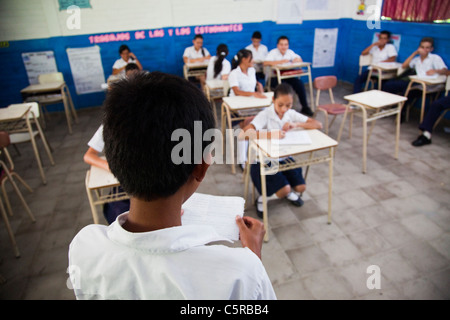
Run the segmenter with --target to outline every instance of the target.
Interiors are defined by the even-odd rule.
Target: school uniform
[[[209,61],[207,69],[207,80],[221,80],[223,75],[228,75],[231,71],[231,64],[228,60],[224,59],[222,62],[222,68],[221,72],[216,76],[218,77],[214,77],[214,67],[216,62],[218,58],[217,56],[213,56]]]
[[[187,57],[189,59],[194,59],[206,57],[210,55],[209,51],[205,48],[203,47],[201,48],[197,51],[194,46],[191,46],[186,48],[183,54],[183,57]]]
[[[115,62],[113,65],[113,69],[119,69],[126,66],[127,64],[132,63],[136,63],[136,61],[130,57],[128,61],[123,60],[123,58],[121,58],[115,61]],[[117,75],[125,76],[125,69],[124,69]]]
[[[303,83],[301,79],[297,78],[282,79],[282,83],[288,83],[293,88],[297,95],[302,106],[302,112],[308,115],[313,115],[312,111],[308,105],[306,97],[306,91]],[[293,61],[294,59],[301,58],[301,56],[295,53],[292,49],[288,49],[283,55],[278,48],[275,48],[270,51],[266,57],[265,61],[273,61],[288,60]],[[278,84],[278,80],[275,76],[271,79],[271,83],[276,86]]]
[[[263,110],[253,119],[251,123],[255,128],[256,132],[267,128],[268,131],[275,130],[282,130],[285,123],[290,122],[305,123],[308,119],[308,117],[292,109],[289,110],[284,114],[282,119],[280,119],[276,112],[273,103],[271,106]],[[270,196],[288,184],[293,187],[305,184],[305,181],[302,174],[302,168],[296,168],[298,169],[293,169],[266,176],[266,186],[267,196]],[[251,170],[250,172],[253,183],[260,194],[262,194],[261,188],[260,165],[261,164],[257,163],[251,165]],[[286,158],[279,159],[281,165],[285,163]]]
[[[395,46],[391,44],[387,44],[381,49],[377,46],[372,47],[369,53],[372,57],[372,63],[375,64],[386,60],[390,58],[398,55]],[[355,80],[353,93],[357,93],[361,91],[362,85],[366,82],[371,66],[367,70],[361,73]]]
[[[249,50],[252,52],[253,60],[258,61],[264,61],[266,58],[268,54],[268,49],[266,45],[260,44],[258,48],[255,48],[252,43],[245,48],[245,49]],[[262,82],[265,78],[264,71],[262,66],[258,64],[255,64],[256,74],[257,80]]]
[[[247,69],[247,75],[241,70],[240,66],[238,66],[230,72],[228,79],[229,84],[230,88],[237,87],[242,91],[249,92],[255,92],[257,80],[256,79],[256,72],[255,68],[251,67]],[[234,91],[230,89],[230,96],[235,96]]]
[[[122,227],[128,218],[128,212],[119,216],[116,221],[109,226],[91,224],[83,228],[72,241],[69,248],[69,262],[70,278],[77,299],[146,300],[152,299],[176,300],[174,299],[203,300],[215,299],[222,300],[275,300],[276,296],[266,271],[260,259],[248,248],[232,248],[222,245],[210,244],[217,241],[230,241],[219,236],[213,227],[204,225],[180,226],[145,232],[135,233],[127,231]]]

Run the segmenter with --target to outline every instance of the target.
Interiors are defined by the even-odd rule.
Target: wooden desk
[[[310,145],[279,145],[276,140],[263,140],[265,139],[250,140],[249,147],[249,159],[246,170],[244,198],[247,199],[250,174],[250,164],[255,161],[252,153],[256,155],[259,161],[260,167],[262,196],[263,198],[263,219],[266,232],[264,241],[268,241],[268,214],[266,184],[266,175],[275,174],[276,172],[289,170],[302,167],[308,167],[314,164],[325,163],[329,163],[329,179],[328,202],[328,223],[331,224],[332,196],[333,166],[334,149],[339,143],[317,129],[313,130],[307,130],[312,142]],[[293,157],[296,161],[288,161],[284,164],[279,164],[277,159],[289,156]],[[318,156],[313,154],[322,150],[328,150],[328,154],[325,152]],[[272,165],[268,166],[269,160]]]
[[[110,193],[111,190],[120,186],[120,184],[111,172],[95,166],[91,166],[90,170],[87,171],[85,181],[86,190],[93,217],[94,223],[97,224],[99,223],[99,217],[97,212],[96,205],[101,205],[112,202],[129,199],[129,196],[124,192]]]
[[[184,64],[183,70],[184,76],[187,81],[189,77],[191,77],[205,75],[206,75],[206,70],[208,66],[209,60],[207,60],[202,62],[188,63]]]
[[[367,91],[368,87],[368,84],[370,80],[373,75],[378,77],[378,90],[382,90],[382,80],[391,79],[397,76],[397,72],[398,70],[402,65],[401,63],[395,62],[379,62],[381,63],[371,64],[371,68],[370,68],[364,91]],[[375,69],[376,73],[373,72]]]
[[[226,140],[230,140],[230,156],[233,162],[234,160],[234,138],[232,130],[232,121],[243,120],[247,117],[257,114],[261,109],[269,106],[272,104],[273,92],[264,92],[264,95],[268,98],[261,98],[241,96],[225,97],[223,98],[223,102],[221,108],[221,124],[222,136],[224,140],[224,147],[226,147]],[[225,131],[226,127],[225,122],[229,123],[228,124],[228,139],[226,139]],[[232,164],[232,174],[236,173],[234,164]]]
[[[47,182],[43,169],[41,160],[35,139],[35,135],[32,128],[31,119],[33,119],[43,143],[52,166],[55,165],[48,143],[37,118],[32,111],[33,103],[37,109],[37,105],[36,101],[31,103],[15,104],[11,105],[6,108],[0,108],[0,130],[6,131],[10,134],[19,133],[25,134],[30,136],[30,138],[42,180],[45,185]]]
[[[313,88],[311,68],[311,63],[307,62],[301,62],[297,63],[290,63],[271,66],[271,68],[276,74],[279,85],[283,79],[293,78],[297,78],[307,76],[309,85],[310,93],[310,98],[312,106],[312,111],[316,110],[315,109],[314,102]],[[302,73],[286,74],[283,75],[283,71],[287,71],[288,70],[302,70]],[[270,89],[271,82],[271,75],[268,80],[268,86]]]
[[[398,159],[398,152],[400,129],[400,119],[402,106],[407,99],[406,97],[401,96],[377,90],[368,91],[345,96],[344,98],[349,101],[349,107],[352,106],[356,107],[355,111],[359,109],[362,113],[363,123],[363,174],[366,170],[367,145],[369,137],[367,134],[367,123],[373,121],[371,131],[376,120],[382,118],[390,116],[397,115],[396,124],[395,159]],[[338,136],[338,142],[340,139],[345,121],[346,114],[345,114]]]
[[[73,118],[76,124],[78,122],[78,118],[71,98],[69,89],[64,81],[49,83],[41,84],[34,84],[27,87],[21,90],[21,92],[24,102],[27,97],[37,95],[42,95],[57,92],[61,94],[62,99],[66,117],[68,125],[69,133],[72,134],[72,128],[71,123]],[[39,103],[39,99],[35,102]]]
[[[410,76],[410,81],[408,85],[407,89],[405,93],[405,97],[407,97],[409,93],[412,88],[413,84],[419,84],[422,88],[422,100],[420,118],[420,124],[423,120],[426,101],[426,95],[427,93],[443,91],[445,89],[444,85],[447,79],[447,76],[439,76],[436,78],[431,78],[420,77],[416,75],[414,76]],[[427,86],[433,86],[431,91],[427,91]]]

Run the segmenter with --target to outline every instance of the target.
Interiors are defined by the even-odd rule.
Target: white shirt
[[[256,84],[257,83],[256,76],[256,72],[255,68],[251,67],[247,69],[247,74],[243,73],[239,65],[235,69],[230,72],[228,79],[230,88],[237,87],[242,91],[249,92],[255,92]],[[230,96],[235,96],[234,92],[231,88],[230,92]]]
[[[447,68],[447,67],[441,57],[435,54],[429,53],[427,57],[422,61],[420,57],[421,56],[414,57],[410,63],[410,68],[415,68],[416,72],[416,73],[419,77],[423,77],[427,76],[426,72],[433,69],[436,70]]]
[[[187,47],[184,52],[183,57],[187,57],[189,59],[195,59],[209,56],[210,55],[209,51],[205,48],[201,48],[201,49],[197,51],[194,46],[190,46],[192,47]],[[203,53],[202,52],[203,49]],[[202,54],[204,53],[204,55]]]
[[[272,49],[268,54],[265,59],[265,61],[278,61],[287,59],[288,60],[293,60],[297,58],[301,58],[300,56],[290,49],[286,50],[285,54],[282,54],[278,48],[274,48],[276,49]]]
[[[370,51],[369,52],[372,56],[372,63],[375,64],[388,59],[394,56],[397,56],[397,52],[394,45],[390,44],[386,44],[383,49],[381,49],[377,46],[372,47]]]
[[[136,61],[130,57],[128,61],[126,61],[121,58],[115,61],[115,63],[113,65],[113,69],[119,69],[125,66],[130,63],[136,63]],[[124,69],[118,74],[121,75],[125,75],[125,69]]]
[[[103,152],[104,147],[103,132],[103,125],[100,125],[100,126],[95,133],[88,143],[88,146],[94,149],[98,152]]]
[[[286,122],[296,122],[305,123],[308,119],[308,117],[292,109],[285,112],[282,119],[280,119],[276,112],[273,104],[257,114],[251,122],[257,131],[262,129],[273,130],[281,130]]]
[[[108,226],[100,225],[89,225],[82,229],[71,242],[69,250],[69,267],[70,277],[77,299],[248,299],[277,299],[270,281],[261,260],[249,248],[232,248],[221,245],[205,245],[215,241],[222,240],[211,226],[192,225],[169,228],[150,232],[132,233],[121,228],[128,216],[127,212],[120,215],[115,222]]]
[[[214,66],[217,60],[217,56],[213,56],[209,61],[207,69],[207,80],[221,80],[223,75],[227,75],[230,73],[231,69],[231,64],[228,60],[224,59],[222,62],[222,69],[220,73],[218,74],[216,78],[214,78]]]
[[[268,53],[268,49],[266,45],[260,44],[258,48],[255,48],[252,43],[245,48],[246,49],[251,51],[253,56],[253,60],[260,61],[264,61]]]

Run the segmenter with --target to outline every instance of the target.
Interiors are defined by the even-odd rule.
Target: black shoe
[[[255,202],[256,212],[258,217],[262,219],[263,219],[263,211],[261,211],[258,209],[258,205],[259,203],[262,207],[262,202],[258,202],[258,199],[256,199]]]
[[[305,115],[310,117],[313,116],[314,113],[312,111],[309,107],[303,107],[301,111],[301,113]]]
[[[298,207],[301,207],[304,203],[304,201],[300,198],[302,197],[298,196],[298,199],[294,200],[290,200],[288,199],[292,204]]]
[[[412,143],[413,146],[417,147],[429,144],[431,144],[432,141],[426,137],[422,134],[414,141]]]

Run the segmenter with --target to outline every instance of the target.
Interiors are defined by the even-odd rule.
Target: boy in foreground
[[[263,237],[265,233],[262,223],[249,217],[236,219],[243,248],[232,248],[221,245],[206,245],[213,242],[224,240],[210,226],[181,226],[181,206],[196,191],[206,174],[209,164],[203,159],[175,165],[171,158],[172,148],[179,143],[171,140],[172,132],[180,128],[186,129],[194,138],[194,121],[201,121],[203,133],[214,126],[215,122],[208,102],[201,91],[184,79],[159,72],[145,73],[141,73],[113,84],[105,102],[104,129],[105,153],[110,169],[130,196],[130,210],[120,215],[110,226],[90,225],[82,229],[74,238],[69,248],[69,263],[70,277],[77,299],[276,299],[274,291],[260,258]],[[206,148],[210,141],[202,142],[202,154],[208,154]],[[192,143],[192,156],[194,151],[196,141]]]

